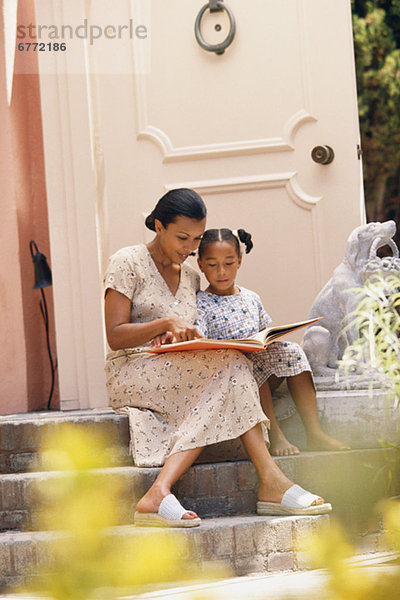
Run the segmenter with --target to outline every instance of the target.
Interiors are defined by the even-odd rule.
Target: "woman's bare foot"
[[[307,438],[307,450],[312,451],[320,450],[333,451],[338,451],[349,450],[352,448],[350,446],[328,435],[322,431],[315,433],[308,433]]]
[[[157,513],[159,508],[160,504],[164,497],[172,492],[168,489],[163,489],[155,484],[154,484],[139,501],[137,504],[136,509],[138,512],[147,513]],[[187,511],[182,517],[182,519],[189,519],[198,518],[198,516],[195,512],[191,511]]]
[[[300,452],[298,448],[294,445],[290,443],[281,431],[279,435],[270,430],[269,435],[270,440],[270,444],[269,451],[271,455],[276,456],[283,456],[298,455]]]

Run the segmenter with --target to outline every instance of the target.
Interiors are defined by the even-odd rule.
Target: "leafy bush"
[[[338,368],[343,370],[346,376],[361,371],[381,378],[382,386],[387,388],[389,395],[398,403],[400,396],[400,274],[387,275],[377,274],[370,277],[363,287],[353,289],[359,298],[358,307],[348,316],[344,331],[349,328],[353,329],[357,336],[354,343],[345,350],[342,360],[338,364]]]

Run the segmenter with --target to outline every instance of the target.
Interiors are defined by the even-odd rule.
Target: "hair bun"
[[[248,254],[251,250],[253,247],[252,237],[250,233],[247,232],[243,229],[238,229],[237,231],[240,241],[244,244],[246,248],[245,253]]]
[[[154,211],[152,211],[147,217],[145,221],[145,224],[147,228],[153,231],[155,231],[155,222]]]

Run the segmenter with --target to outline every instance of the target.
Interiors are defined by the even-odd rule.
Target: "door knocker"
[[[197,42],[203,49],[209,52],[213,52],[219,55],[223,54],[225,50],[232,42],[234,38],[236,30],[236,25],[234,16],[230,8],[223,3],[223,0],[209,0],[208,4],[206,4],[200,9],[195,22],[195,34]],[[225,40],[218,44],[210,44],[205,41],[201,33],[201,21],[204,14],[209,9],[211,13],[216,12],[226,12],[228,16],[230,24],[230,30]]]

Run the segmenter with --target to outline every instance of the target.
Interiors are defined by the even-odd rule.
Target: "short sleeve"
[[[261,301],[260,297],[257,295],[256,297],[258,306],[259,314],[259,324],[260,330],[265,328],[268,324],[272,322],[271,318],[264,308]]]
[[[194,288],[196,292],[200,291],[200,276],[196,271],[194,274]]]
[[[193,290],[194,288],[195,293],[199,292],[200,288],[200,276],[193,268],[188,265],[185,265],[186,272],[186,276],[188,280],[190,289]]]
[[[132,258],[124,248],[110,257],[108,267],[104,276],[104,291],[111,289],[118,291],[132,300],[135,291],[137,280],[134,264]]]
[[[201,300],[198,293],[197,298],[197,317],[195,323],[194,323],[198,328],[201,334],[205,337],[209,337],[208,329],[207,308]]]

